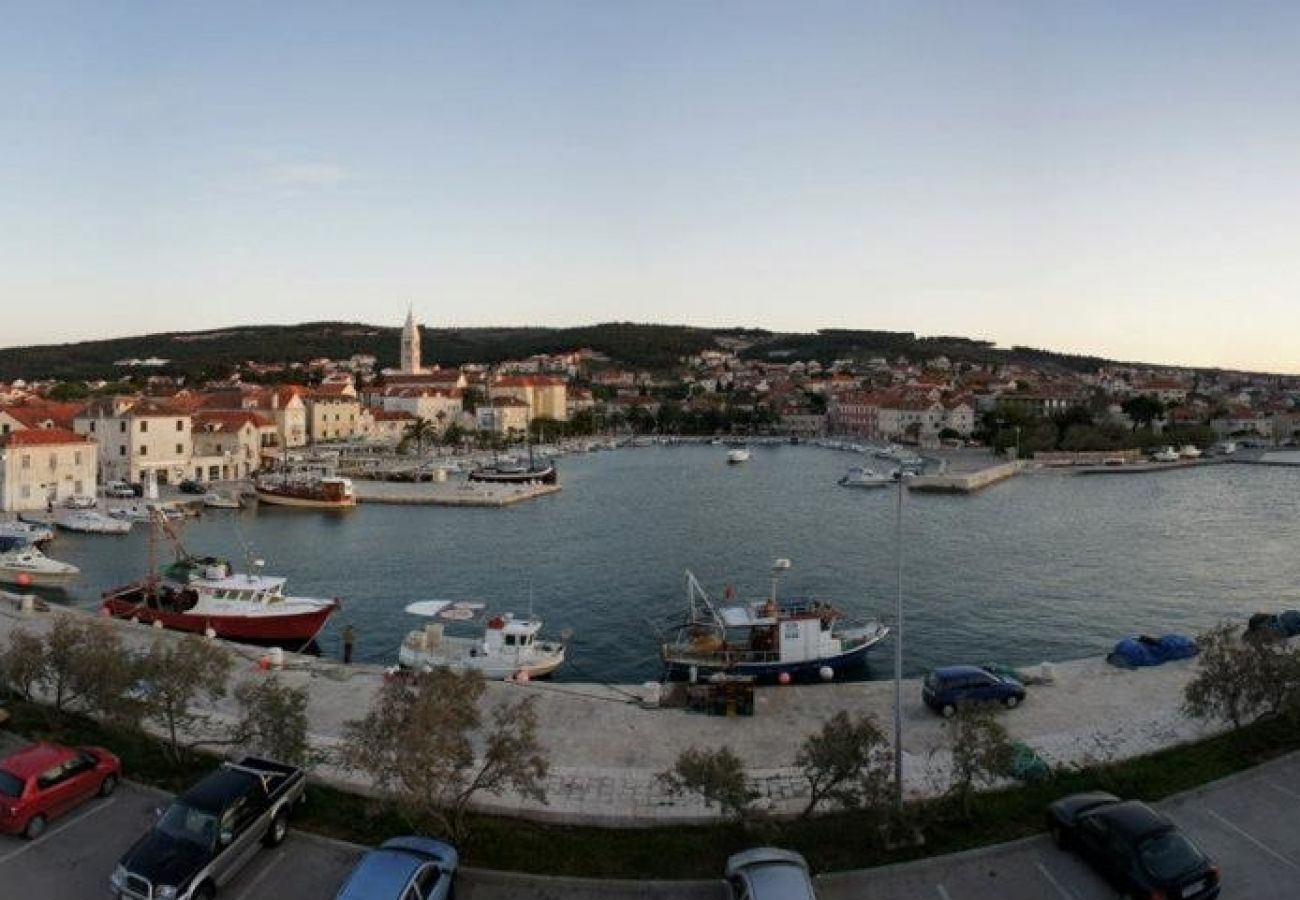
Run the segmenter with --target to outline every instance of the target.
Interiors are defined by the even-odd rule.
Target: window
[[[140,423],[140,432],[145,434],[148,430],[148,421],[143,419]]]
[[[439,869],[433,865],[427,865],[417,873],[415,880],[415,885],[418,889],[422,897],[431,897],[439,881],[441,873]]]
[[[21,457],[21,469],[30,469],[30,454],[23,454]]]
[[[184,430],[183,425],[183,420],[178,419],[175,424],[177,432],[181,432]]]
[[[96,429],[96,424],[94,421],[90,421],[88,429],[90,433],[95,433]]]
[[[82,456],[81,451],[74,451],[74,465],[79,466],[82,464]]]
[[[127,452],[126,445],[119,445],[119,456],[125,456]]]
[[[142,457],[147,455],[147,445],[140,445],[138,455]]]
[[[80,479],[74,482],[74,493],[79,494],[83,494],[83,483]]]
[[[183,444],[176,444],[176,455],[183,455],[184,451],[184,447]]]
[[[127,430],[127,423],[125,420],[121,420],[119,424],[120,424],[120,432],[124,434]]]

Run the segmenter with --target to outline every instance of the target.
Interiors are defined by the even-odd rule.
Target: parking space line
[[[50,830],[36,840],[31,841],[5,855],[0,857],[0,866],[35,846],[40,846],[60,832],[85,819],[101,811],[110,807],[116,802],[116,798],[112,798],[90,808]]]
[[[943,883],[936,886],[939,894],[942,900],[951,900],[951,898]]]
[[[1275,790],[1287,796],[1300,801],[1300,794],[1287,788],[1273,780],[1269,779],[1265,782]]]
[[[249,897],[254,889],[285,856],[285,851],[281,848],[270,860],[253,878],[237,896],[237,900],[244,900]]]
[[[1041,861],[1036,863],[1037,868],[1052,887],[1056,890],[1059,895],[1067,900],[1077,900],[1074,894],[1059,883],[1056,879]]]
[[[1206,812],[1212,817],[1248,841],[1267,854],[1290,868],[1300,870],[1300,865],[1275,850],[1213,810],[1208,808]]]

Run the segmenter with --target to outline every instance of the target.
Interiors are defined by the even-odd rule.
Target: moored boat
[[[55,531],[47,525],[30,523],[18,521],[0,522],[0,539],[11,538],[20,540],[25,543],[39,545],[52,541],[55,536]]]
[[[255,494],[260,502],[280,506],[316,509],[349,509],[356,506],[356,498],[351,479],[337,476],[296,476],[270,475],[259,479],[255,484]]]
[[[727,454],[727,463],[731,465],[737,465],[748,461],[751,456],[751,451],[746,447],[740,447],[729,450]]]
[[[661,649],[667,678],[706,678],[715,674],[750,676],[761,682],[788,679],[823,679],[861,666],[868,651],[888,635],[888,627],[878,622],[852,623],[831,603],[809,598],[778,598],[777,585],[780,575],[790,567],[789,560],[779,559],[772,569],[772,592],[766,599],[717,606],[690,571],[686,575],[689,610],[686,619]]]
[[[56,586],[65,584],[75,578],[81,572],[76,566],[47,557],[32,544],[15,547],[0,553],[0,582],[25,586]]]
[[[494,614],[482,619],[484,604],[436,600],[412,603],[405,608],[408,613],[439,619],[407,634],[399,650],[399,664],[405,668],[418,670],[446,667],[458,672],[476,671],[488,679],[501,680],[525,676],[530,679],[547,677],[564,663],[566,650],[565,643],[538,639],[543,623],[531,615],[517,619],[512,613]],[[446,622],[476,622],[482,628],[481,634],[471,637],[444,634]]]
[[[183,555],[160,576],[154,575],[104,593],[103,608],[114,617],[137,620],[148,625],[159,621],[164,628],[197,633],[211,633],[229,640],[297,646],[311,642],[341,605],[340,600],[292,597],[284,595],[285,578],[248,573],[239,574],[224,560]]]
[[[65,530],[81,533],[122,535],[130,532],[132,525],[131,521],[113,518],[94,510],[78,510],[58,514],[54,521],[55,525]]]
[[[242,503],[237,495],[230,495],[217,492],[209,492],[203,495],[202,499],[203,507],[211,509],[238,509],[242,508]]]
[[[839,479],[838,484],[842,486],[867,488],[884,487],[894,483],[895,479],[889,475],[881,474],[870,468],[859,466],[849,467],[847,473]]]

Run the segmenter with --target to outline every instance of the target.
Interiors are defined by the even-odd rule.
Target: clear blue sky
[[[807,330],[828,326],[917,330],[1149,360],[1300,371],[1300,4],[1160,2],[575,2],[458,3],[124,2],[37,0],[8,6],[0,39],[0,250],[1,346],[224,325],[333,318],[399,324],[409,303],[426,325],[571,324],[618,319]]]

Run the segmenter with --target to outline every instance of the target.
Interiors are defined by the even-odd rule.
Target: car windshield
[[[24,784],[23,780],[9,772],[0,769],[0,795],[12,797],[19,797],[23,794]]]
[[[213,814],[190,807],[183,803],[177,802],[168,807],[159,821],[156,828],[173,838],[207,848],[212,847],[216,834],[216,819]]]
[[[1202,856],[1196,848],[1187,838],[1177,831],[1168,831],[1143,843],[1139,849],[1139,855],[1144,868],[1155,878],[1164,881],[1175,878],[1202,864]]]

